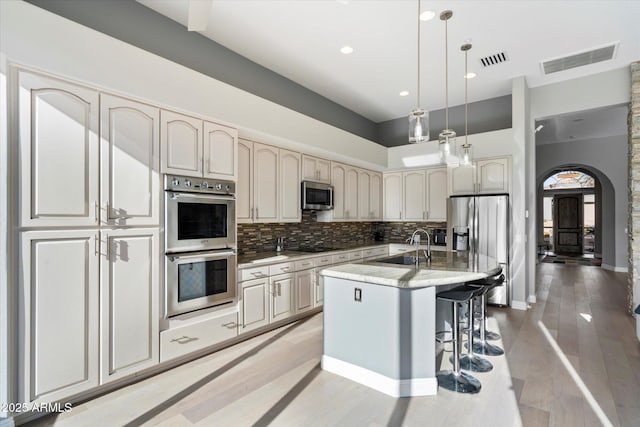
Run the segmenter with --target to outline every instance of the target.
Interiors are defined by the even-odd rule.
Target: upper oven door
[[[165,191],[165,198],[166,213],[165,218],[166,253],[197,251],[213,249],[236,248],[235,200],[232,196],[218,195],[205,195]]]

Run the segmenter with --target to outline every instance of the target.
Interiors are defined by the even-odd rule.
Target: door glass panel
[[[308,204],[314,204],[329,205],[331,204],[330,197],[330,192],[327,190],[316,189],[310,188],[306,188],[306,200]]]
[[[221,238],[227,237],[227,204],[187,203],[180,202],[178,205],[178,240]]]
[[[205,261],[181,264],[178,267],[178,301],[182,302],[198,298],[227,292],[228,285],[227,280],[227,259]]]

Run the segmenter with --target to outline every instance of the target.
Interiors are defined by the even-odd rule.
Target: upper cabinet
[[[302,157],[300,153],[282,149],[280,149],[279,158],[280,165],[279,169],[280,195],[280,222],[301,222],[301,188],[300,184],[301,180],[301,163]]]
[[[279,149],[268,145],[258,143],[254,143],[253,150],[253,176],[254,213],[253,222],[278,222],[279,216],[279,183],[278,179],[279,159]]]
[[[100,94],[101,124],[101,214],[103,224],[120,226],[131,225],[159,225],[159,109],[154,107],[107,94]]]
[[[381,212],[381,206],[382,178],[382,174],[380,173],[368,170],[360,169],[358,179],[358,199],[359,219],[367,221],[382,219]]]
[[[359,187],[359,169],[354,167],[336,162],[331,162],[331,183],[334,193],[334,208],[331,212],[331,216],[332,220],[349,221],[355,221],[359,220],[359,199],[358,195]]]
[[[254,216],[253,181],[253,142],[239,138],[238,143],[238,176],[236,188],[236,207],[237,223],[244,223],[253,222]]]
[[[398,172],[385,173],[383,177],[384,221],[446,221],[447,177],[447,168],[431,168]]]
[[[19,75],[19,108],[20,174],[19,183],[20,205],[20,225],[24,227],[53,226],[96,226],[99,219],[99,144],[98,139],[99,117],[99,96],[97,91],[51,78],[20,70]]]
[[[501,158],[484,159],[474,162],[473,167],[460,167],[450,168],[449,173],[449,195],[455,195],[478,194],[504,193],[509,193],[510,189],[510,157],[499,157]]]
[[[232,128],[170,111],[162,110],[161,115],[161,122],[162,172],[182,175],[231,180],[237,179],[237,130]]]
[[[330,168],[331,162],[328,160],[306,155],[302,155],[302,179],[305,180],[323,183],[331,183],[331,175]]]

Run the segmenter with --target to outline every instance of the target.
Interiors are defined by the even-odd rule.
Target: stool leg
[[[494,332],[486,330],[486,294],[481,295],[481,303],[480,310],[481,314],[480,325],[478,330],[474,331],[474,336],[482,341],[490,340],[493,341],[501,339],[500,335]]]
[[[439,386],[448,390],[461,393],[479,393],[481,386],[480,382],[474,377],[464,372],[460,372],[460,361],[459,357],[460,353],[459,325],[458,316],[458,303],[454,301],[452,313],[453,316],[452,321],[453,358],[453,371],[441,371],[436,374]]]
[[[488,372],[493,369],[493,365],[487,360],[478,356],[474,355],[473,350],[472,352],[474,342],[473,337],[473,324],[474,302],[475,298],[471,298],[468,303],[469,320],[469,324],[466,330],[469,344],[467,345],[468,349],[466,354],[460,358],[459,363],[460,367],[465,370],[469,370],[475,372]]]
[[[467,348],[472,348],[474,353],[487,356],[498,356],[504,354],[504,350],[499,347],[494,345],[487,342],[486,337],[486,330],[485,326],[486,318],[486,294],[482,296],[482,304],[481,313],[484,315],[480,322],[480,338],[478,342],[474,342],[470,347],[468,344]]]

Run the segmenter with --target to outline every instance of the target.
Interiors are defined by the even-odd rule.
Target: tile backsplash
[[[301,223],[278,223],[238,224],[237,229],[238,254],[250,254],[275,250],[276,241],[277,237],[284,237],[284,248],[291,250],[302,247],[307,248],[356,246],[374,241],[376,234],[380,235],[382,240],[390,242],[404,242],[416,228],[443,228],[447,224],[442,222],[316,222],[316,212],[304,210]]]

